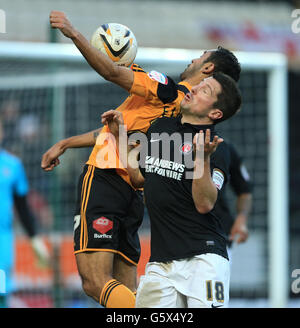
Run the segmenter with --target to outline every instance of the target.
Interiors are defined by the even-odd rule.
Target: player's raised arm
[[[117,84],[129,92],[133,83],[134,75],[132,71],[128,67],[119,66],[115,63],[107,56],[92,46],[86,38],[77,30],[72,26],[65,13],[58,11],[52,11],[50,14],[50,23],[52,28],[58,28],[63,34],[65,36],[71,39],[87,61],[91,67],[105,79],[112,82]]]
[[[102,123],[108,126],[110,131],[114,136],[118,150],[119,155],[120,159],[126,167],[132,184],[135,188],[139,188],[143,187],[144,183],[144,178],[138,166],[137,156],[139,152],[138,148],[128,144],[128,140],[127,133],[124,123],[123,116],[121,112],[115,110],[111,110],[102,114]],[[123,126],[123,128],[120,127]]]
[[[196,209],[199,211],[197,212],[204,214],[210,212],[213,208],[217,199],[217,194],[218,192],[215,184],[211,176],[210,161],[210,156],[214,153],[218,146],[224,140],[215,136],[211,143],[210,141],[210,131],[211,130],[207,129],[205,135],[203,131],[200,131],[200,133],[195,135],[193,142],[196,150],[195,166],[194,171],[194,177],[192,185],[192,195]],[[202,151],[203,156],[200,155]],[[221,174],[223,172],[217,171]],[[199,171],[201,174],[199,175]]]
[[[67,149],[72,148],[78,148],[91,147],[95,145],[97,137],[99,133],[100,129],[96,129],[87,133],[79,135],[64,139],[60,141],[55,144],[43,154],[41,164],[42,169],[46,171],[52,171],[56,166],[60,164],[59,158]]]

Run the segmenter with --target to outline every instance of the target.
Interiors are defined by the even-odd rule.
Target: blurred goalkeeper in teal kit
[[[35,219],[27,202],[27,196],[29,187],[25,171],[21,160],[1,147],[3,132],[1,121],[0,122],[0,191],[1,189],[0,198],[0,308],[8,307],[8,295],[14,291],[14,285],[12,277],[14,265],[14,244],[13,221],[13,206],[17,209],[21,223],[29,238],[34,251],[41,264],[47,264],[49,259],[48,249],[41,238],[37,236],[35,223]]]

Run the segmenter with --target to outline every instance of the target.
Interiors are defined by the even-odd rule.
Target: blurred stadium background
[[[97,304],[87,298],[82,291],[74,260],[72,235],[73,231],[73,215],[77,180],[91,149],[68,150],[61,158],[61,164],[54,172],[45,174],[40,167],[41,155],[54,143],[63,138],[98,128],[100,124],[100,116],[103,111],[116,107],[126,98],[126,93],[98,77],[83,60],[48,60],[43,59],[38,55],[43,52],[43,45],[36,50],[37,43],[71,43],[49,27],[48,18],[51,10],[64,10],[73,24],[88,38],[99,25],[105,22],[118,22],[129,26],[135,34],[140,47],[196,49],[211,49],[221,45],[235,51],[268,53],[277,52],[286,55],[288,62],[288,151],[281,156],[288,158],[289,196],[288,216],[282,219],[288,224],[288,267],[286,271],[286,293],[288,297],[285,307],[300,307],[300,295],[291,290],[293,270],[300,269],[300,216],[299,192],[300,176],[297,170],[300,164],[299,149],[299,131],[296,127],[299,114],[297,107],[300,78],[300,34],[292,32],[292,11],[300,6],[300,1],[191,1],[149,0],[145,1],[47,0],[2,0],[0,9],[4,10],[6,18],[6,33],[0,33],[0,115],[4,130],[3,147],[18,155],[23,160],[30,183],[30,202],[39,221],[38,229],[47,241],[53,259],[51,267],[43,270],[37,266],[28,241],[16,217],[14,224],[16,239],[16,260],[14,274],[16,289],[10,299],[10,307],[97,307]],[[253,211],[249,219],[250,238],[246,243],[233,248],[231,291],[231,307],[271,307],[269,281],[269,232],[271,228],[268,218],[268,144],[273,141],[268,139],[268,97],[269,85],[266,71],[247,71],[242,74],[240,84],[244,100],[243,111],[228,123],[223,123],[219,128],[225,137],[232,141],[243,156],[254,185]],[[144,222],[140,231],[143,256],[138,268],[140,276],[149,255],[149,220],[146,212]],[[149,63],[149,68],[164,72],[176,79],[188,62],[177,66],[163,67],[157,62]],[[230,202],[234,211],[234,202]]]

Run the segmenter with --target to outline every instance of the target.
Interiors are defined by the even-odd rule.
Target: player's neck
[[[182,112],[181,122],[182,124],[187,123],[194,125],[211,125],[213,124],[211,120],[209,118],[205,117],[202,118],[194,115],[184,114]]]

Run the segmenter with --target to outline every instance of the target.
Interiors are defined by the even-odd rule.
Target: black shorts
[[[140,244],[138,234],[138,230],[143,220],[144,208],[141,191],[136,191],[118,175],[114,169],[100,169],[90,165],[86,165],[80,177],[78,185],[78,197],[74,222],[74,250],[75,254],[88,251],[110,251],[120,255],[131,263],[137,265],[140,257]]]

